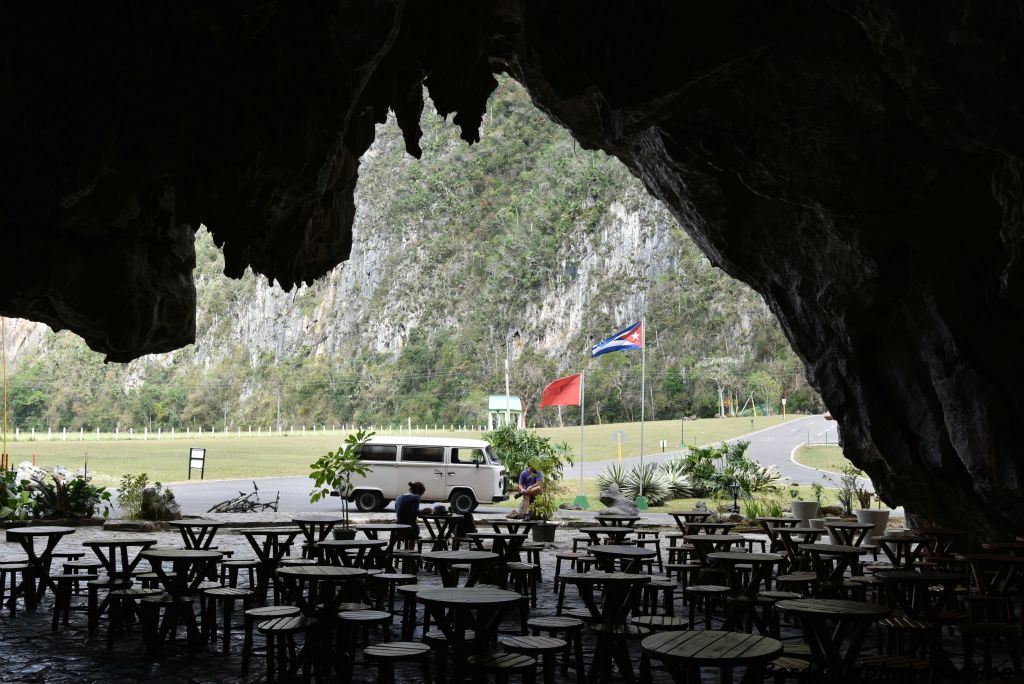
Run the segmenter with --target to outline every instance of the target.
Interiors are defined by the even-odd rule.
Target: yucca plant
[[[685,464],[679,459],[673,459],[663,463],[660,467],[662,473],[666,480],[670,490],[670,495],[672,499],[677,499],[690,497],[695,495],[693,486],[687,473]]]
[[[622,491],[627,498],[634,499],[641,494],[641,483],[642,485],[642,493],[647,499],[649,506],[659,506],[671,497],[671,490],[668,481],[657,464],[649,463],[631,469],[628,473]]]
[[[610,486],[614,485],[618,487],[621,492],[625,492],[625,488],[627,477],[626,471],[620,463],[612,463],[601,473],[597,477],[597,482],[601,491],[607,490]]]

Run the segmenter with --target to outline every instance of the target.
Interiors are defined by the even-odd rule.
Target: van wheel
[[[373,491],[367,491],[363,490],[356,493],[354,497],[356,508],[362,512],[371,512],[380,510],[383,506],[383,498],[380,493]]]
[[[461,515],[470,512],[477,507],[477,503],[472,493],[466,490],[457,490],[451,494],[449,501],[452,512]]]

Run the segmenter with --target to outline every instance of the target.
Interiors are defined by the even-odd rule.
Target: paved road
[[[807,484],[820,478],[818,472],[795,463],[791,459],[791,454],[795,448],[809,439],[814,443],[824,443],[827,430],[830,443],[835,443],[837,425],[817,415],[785,423],[738,438],[750,441],[749,455],[764,465],[776,465],[783,476],[793,482]],[[308,500],[311,481],[304,477],[260,478],[257,482],[263,500],[273,499],[279,490],[281,497],[280,510],[294,512],[333,512],[339,509],[339,501],[335,497],[312,505]],[[228,480],[185,483],[174,485],[173,490],[185,514],[202,514],[216,503],[236,495],[240,491],[251,492],[252,482],[244,480]],[[606,468],[613,460],[583,463],[584,477],[594,477]],[[679,452],[649,455],[644,460],[658,462],[676,456]],[[624,465],[631,466],[640,459],[623,459]],[[482,511],[501,511],[505,509],[482,507]],[[571,474],[566,473],[568,478],[578,477],[578,468]]]

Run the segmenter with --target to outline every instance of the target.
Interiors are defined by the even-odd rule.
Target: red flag
[[[557,379],[544,388],[540,406],[544,406],[565,405],[580,405],[581,375],[579,373]]]

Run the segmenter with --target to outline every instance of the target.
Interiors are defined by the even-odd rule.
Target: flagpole
[[[580,484],[579,495],[584,497],[584,472],[583,463],[584,433],[584,407],[585,385],[585,372],[581,372],[580,381],[580,443],[578,456],[580,464]]]
[[[642,363],[641,394],[641,416],[640,439],[640,462],[641,476],[639,479],[639,495],[643,497],[643,485],[644,479],[642,475],[643,465],[644,438],[645,404],[646,350],[646,326],[645,319],[641,319],[641,341]]]

